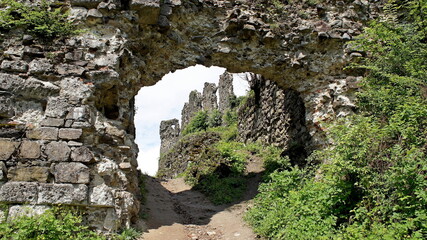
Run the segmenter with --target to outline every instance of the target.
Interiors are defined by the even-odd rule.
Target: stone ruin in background
[[[225,72],[219,78],[218,88],[215,83],[204,83],[203,94],[200,93],[196,90],[191,91],[189,95],[189,100],[184,105],[181,114],[181,126],[179,126],[179,119],[173,119],[161,121],[160,126],[160,138],[161,140],[160,155],[167,153],[178,141],[181,133],[185,128],[197,112],[204,110],[210,112],[218,109],[222,114],[228,109],[230,109],[231,104],[231,100],[235,97],[233,89],[233,77],[231,73]],[[160,163],[159,168],[165,167],[163,163]],[[217,90],[218,92],[218,98],[217,95]]]

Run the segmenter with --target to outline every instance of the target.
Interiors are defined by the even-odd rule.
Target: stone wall
[[[238,116],[238,120],[239,140],[245,142],[259,142],[278,147],[283,150],[283,154],[289,156],[294,164],[304,164],[304,161],[308,154],[313,148],[310,135],[306,126],[305,115],[306,115],[304,103],[299,93],[290,89],[281,90],[273,81],[265,80],[259,75],[253,75],[250,81],[250,85],[251,91],[244,105],[239,109]]]
[[[64,2],[71,14],[71,19],[78,20],[85,30],[80,35],[48,42],[25,35],[20,28],[1,34],[0,79],[0,111],[2,147],[0,151],[1,202],[13,209],[28,205],[38,211],[59,203],[87,207],[89,223],[101,230],[111,231],[128,226],[138,218],[138,177],[136,160],[138,149],[134,142],[134,97],[141,87],[155,84],[168,72],[199,64],[224,67],[233,72],[255,72],[276,83],[283,89],[293,89],[299,94],[306,108],[305,121],[314,146],[321,147],[324,143],[322,121],[350,114],[354,106],[352,92],[357,89],[362,72],[342,70],[349,63],[365,55],[350,45],[351,39],[361,33],[364,23],[377,16],[382,1],[326,1],[316,6],[298,1],[285,5],[281,15],[273,15],[254,1],[186,0],[132,0],[128,1],[72,0]],[[80,158],[84,151],[88,157]],[[77,171],[70,174],[69,168]],[[70,190],[77,194],[69,195]]]
[[[161,121],[160,125],[160,129],[159,133],[160,133],[161,144],[160,151],[160,155],[162,155],[168,152],[178,140],[181,131],[180,130],[179,120],[177,119],[170,119],[172,120],[167,120]]]

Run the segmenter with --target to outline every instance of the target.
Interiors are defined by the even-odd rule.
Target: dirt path
[[[241,201],[234,204],[215,206],[201,193],[193,190],[186,184],[182,178],[174,179],[167,181],[161,181],[147,176],[146,183],[146,187],[148,191],[146,206],[149,216],[147,222],[148,228],[148,232],[144,233],[141,239],[148,240],[253,240],[257,237],[242,219],[243,215],[246,210],[251,199],[255,196],[260,179],[261,165],[256,158],[246,166],[252,176],[248,182],[248,188]]]

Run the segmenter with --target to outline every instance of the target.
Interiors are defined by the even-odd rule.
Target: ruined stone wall
[[[250,82],[251,92],[239,110],[238,115],[238,122],[239,140],[246,142],[260,142],[266,144],[275,146],[283,150],[284,154],[289,156],[294,164],[303,164],[305,158],[312,149],[311,137],[306,126],[305,115],[306,115],[304,103],[299,93],[290,89],[281,90],[273,81],[265,80],[260,76],[254,75]]]
[[[162,155],[168,152],[178,140],[180,135],[180,129],[179,120],[177,119],[170,119],[172,120],[167,120],[161,121],[160,126],[160,132],[159,130],[161,142],[160,151],[160,155]]]
[[[376,16],[381,2],[356,0],[326,1],[317,6],[297,1],[285,6],[279,18],[251,1],[187,0],[123,0],[71,0],[64,3],[70,10],[72,19],[79,20],[85,31],[68,39],[47,42],[29,37],[17,29],[1,34],[0,87],[1,146],[0,151],[0,201],[12,210],[28,206],[39,210],[57,204],[82,206],[87,209],[89,223],[101,230],[115,230],[135,222],[138,216],[138,200],[137,147],[134,142],[134,97],[141,87],[155,84],[168,72],[199,64],[224,67],[231,72],[255,72],[276,83],[283,89],[295,89],[306,106],[305,121],[314,146],[324,145],[322,121],[349,114],[354,107],[352,93],[357,88],[361,73],[356,71],[344,71],[343,66],[366,54],[351,47],[351,39],[361,33],[364,23]],[[10,215],[18,211],[8,211]]]
[[[233,76],[231,73],[225,72],[220,76],[218,86],[219,103],[218,104],[218,110],[223,113],[228,109],[232,109],[231,102],[231,98],[232,100],[235,96],[233,88]]]

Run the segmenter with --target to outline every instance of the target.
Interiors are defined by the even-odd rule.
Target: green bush
[[[208,127],[211,128],[217,127],[222,125],[222,116],[221,112],[217,110],[213,110],[213,111],[209,113],[208,118]]]
[[[126,229],[120,234],[109,235],[108,237],[97,233],[85,226],[82,218],[77,208],[54,207],[37,216],[24,216],[18,217],[10,221],[0,223],[0,239],[3,240],[108,240],[133,240],[138,238],[142,234],[134,229]]]
[[[201,131],[205,131],[208,127],[208,113],[205,111],[200,111],[195,114],[195,115],[190,121],[186,127],[183,131],[183,134],[184,136],[189,134]]]
[[[45,239],[54,240],[66,240],[70,239],[81,240],[99,240],[106,239],[105,237],[101,236],[94,232],[89,230],[88,227],[82,225],[82,218],[79,216],[71,213],[71,210],[63,210],[55,208],[54,209],[48,210],[45,213],[35,217],[28,217],[24,216],[13,220],[13,221],[2,223],[0,225],[0,239],[33,240],[41,240]]]
[[[65,37],[79,33],[75,24],[68,19],[68,13],[63,13],[61,8],[52,9],[49,4],[45,1],[38,5],[30,6],[14,0],[1,0],[0,5],[4,7],[0,12],[0,30],[7,31],[13,28],[23,28],[26,32],[42,39],[47,39],[49,40],[60,37]]]
[[[334,144],[324,150],[315,152],[311,157],[312,162],[323,163],[313,169],[291,169],[280,167],[266,178],[267,183],[262,184],[254,206],[248,213],[246,218],[259,234],[270,239],[427,239],[427,177],[427,158],[426,154],[427,138],[427,102],[426,97],[427,75],[426,13],[427,1],[419,1],[393,1],[386,6],[388,16],[378,21],[373,22],[360,39],[354,42],[354,46],[371,53],[372,57],[366,59],[357,67],[366,69],[368,74],[358,95],[359,106],[358,114],[334,122],[329,129],[329,136]]]

